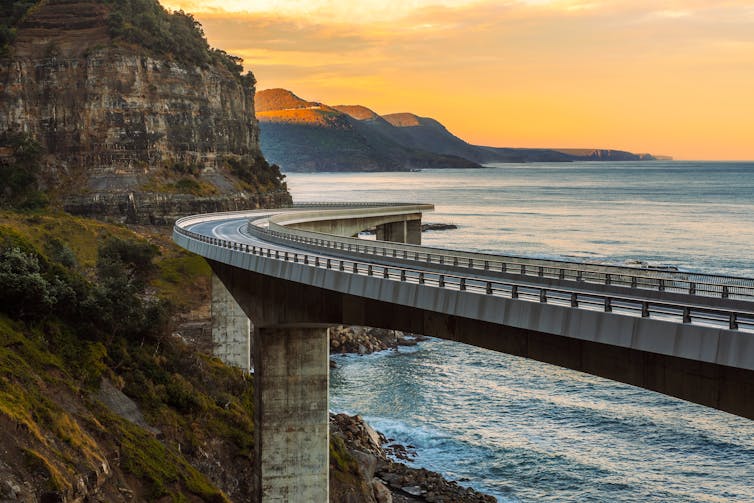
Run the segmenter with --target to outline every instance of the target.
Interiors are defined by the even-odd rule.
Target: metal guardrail
[[[392,202],[332,202],[328,203],[316,202],[298,202],[288,205],[280,207],[283,208],[290,208],[294,209],[301,208],[320,208],[324,209],[333,208],[364,207],[379,207],[402,206],[410,206],[419,205],[422,203]]]
[[[699,273],[667,271],[619,266],[505,256],[441,249],[423,246],[382,242],[370,242],[365,240],[289,228],[270,221],[267,235],[286,240],[291,243],[353,253],[396,258],[482,272],[494,271],[506,274],[594,284],[618,286],[635,289],[644,289],[662,292],[672,292],[725,299],[754,300],[754,279]]]
[[[514,281],[489,280],[452,273],[433,272],[405,267],[321,256],[317,254],[289,252],[273,248],[250,245],[208,236],[187,230],[183,225],[191,225],[191,217],[176,222],[174,232],[193,240],[237,252],[306,266],[415,284],[506,298],[561,305],[572,308],[595,310],[647,318],[661,319],[678,323],[704,325],[725,329],[754,331],[754,311],[711,308],[694,304],[641,299],[635,296],[606,294],[580,291],[573,289],[518,284]],[[269,234],[267,230],[256,227],[252,233]],[[217,219],[211,214],[208,219]]]

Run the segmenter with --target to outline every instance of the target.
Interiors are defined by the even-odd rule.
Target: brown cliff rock
[[[26,132],[36,139],[46,151],[44,183],[53,200],[71,212],[91,216],[107,216],[134,223],[165,223],[180,214],[202,211],[228,210],[286,203],[291,200],[277,167],[267,165],[259,148],[259,129],[254,113],[255,80],[250,73],[244,76],[218,61],[192,63],[133,44],[114,40],[108,27],[111,6],[99,1],[49,0],[32,9],[17,27],[17,39],[0,62],[0,131]]]

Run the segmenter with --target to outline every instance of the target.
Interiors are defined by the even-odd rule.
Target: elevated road
[[[367,240],[290,228],[303,222],[355,219],[369,224],[369,218],[382,221],[391,216],[396,219],[431,209],[428,205],[398,204],[365,205],[344,204],[336,205],[303,205],[287,209],[202,215],[179,219],[174,230],[177,243],[211,260],[275,278],[378,301],[518,328],[754,371],[754,279],[726,276],[494,255]],[[388,316],[372,326],[398,328]],[[335,324],[348,323],[346,319],[313,320]],[[265,319],[252,319],[258,327],[265,325]],[[311,320],[285,320],[285,322],[306,322]],[[484,341],[483,347],[498,346]]]
[[[419,246],[421,214],[432,209],[431,205],[403,204],[350,204],[304,205],[284,209],[200,215],[180,219],[173,230],[176,243],[207,258],[215,273],[255,325],[254,367],[260,383],[270,371],[274,344],[290,339],[285,355],[318,347],[316,372],[326,381],[326,332],[314,332],[319,327],[348,324],[401,330],[449,339],[570,368],[649,389],[754,419],[754,314],[754,279],[737,277],[475,253]],[[372,226],[385,241],[360,240],[355,234]],[[308,370],[280,368],[274,372],[287,375]],[[260,480],[278,480],[261,474]]]

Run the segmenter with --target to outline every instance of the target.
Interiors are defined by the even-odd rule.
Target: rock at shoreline
[[[423,223],[421,227],[422,232],[431,231],[438,231],[453,230],[458,229],[458,226],[454,224],[442,223]]]
[[[357,471],[364,480],[358,486],[371,488],[371,494],[362,493],[359,501],[365,503],[386,503],[417,502],[440,503],[495,503],[495,498],[461,486],[456,482],[447,480],[440,474],[424,469],[411,468],[402,463],[389,459],[389,453],[393,451],[395,445],[384,447],[388,440],[385,436],[373,429],[358,416],[342,414],[331,414],[330,421],[331,436],[342,443],[358,466]],[[331,501],[357,501],[348,497],[332,496]]]
[[[434,231],[438,231],[453,230],[458,229],[458,226],[454,224],[444,223],[423,223],[421,226],[421,232]],[[376,230],[373,228],[361,232],[361,234],[374,235],[376,234]]]
[[[403,501],[419,501],[433,503],[496,503],[496,498],[481,493],[471,488],[462,487],[456,481],[448,481],[441,474],[421,468],[417,469],[409,467],[403,464],[388,460],[380,463],[377,468],[376,474],[379,479],[384,482],[396,496],[405,495],[411,498]]]
[[[330,351],[334,354],[341,353],[358,354],[362,355],[389,349],[396,349],[400,346],[413,346],[427,337],[393,330],[354,326],[342,326],[330,327]]]

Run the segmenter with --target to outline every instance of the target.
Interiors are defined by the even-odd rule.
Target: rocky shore
[[[389,349],[396,349],[402,346],[414,346],[427,338],[423,336],[405,333],[400,331],[366,327],[342,326],[330,327],[330,348],[331,354],[368,354]]]
[[[455,482],[446,480],[441,474],[421,468],[411,468],[399,460],[412,462],[414,455],[413,446],[399,444],[373,429],[361,417],[342,414],[331,414],[330,421],[331,436],[357,462],[357,469],[352,470],[359,481],[352,480],[341,487],[337,478],[331,481],[331,500],[347,503],[403,503],[418,502],[441,503],[479,503],[496,502],[495,498],[461,486]],[[365,327],[338,326],[330,328],[331,354],[366,354],[389,349],[397,349],[401,346],[413,346],[427,339],[423,336],[398,331]],[[331,457],[337,462],[339,456],[331,451]],[[356,494],[354,488],[361,488]]]
[[[438,231],[453,230],[458,229],[458,226],[454,224],[444,223],[423,223],[421,227],[422,232],[433,231]]]
[[[362,483],[357,485],[362,488],[361,494],[342,494],[342,490],[337,481],[331,483],[332,501],[375,503],[402,503],[417,502],[440,503],[494,503],[496,499],[470,488],[466,488],[453,481],[448,481],[438,473],[420,468],[412,468],[391,458],[395,452],[408,453],[411,449],[393,443],[383,435],[373,429],[358,416],[350,416],[346,414],[330,414],[330,435],[337,443],[339,440],[357,464],[356,470],[362,479]]]
[[[421,232],[434,231],[440,231],[453,230],[458,229],[458,225],[447,223],[422,223],[421,228]],[[364,234],[375,235],[377,231],[373,228],[362,232]]]

